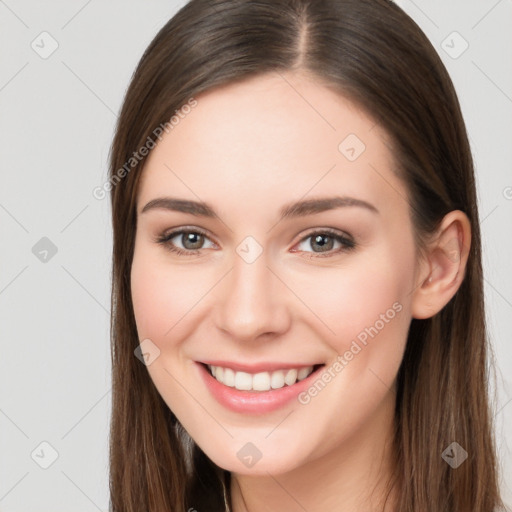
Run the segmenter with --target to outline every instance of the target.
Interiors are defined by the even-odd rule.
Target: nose
[[[220,289],[217,292],[218,301],[215,307],[215,322],[217,327],[235,339],[241,341],[249,341],[256,340],[265,335],[275,337],[285,332],[290,326],[290,301],[293,294],[283,281],[271,267],[264,252],[254,261],[249,263],[237,254],[234,255],[232,268],[219,285]]]

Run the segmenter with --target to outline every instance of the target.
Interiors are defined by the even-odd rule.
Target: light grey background
[[[111,396],[109,337],[111,233],[109,201],[95,199],[91,191],[107,179],[107,157],[117,113],[132,73],[142,53],[156,33],[183,3],[160,0],[69,0],[38,2],[34,0],[0,0],[0,170],[0,330],[0,511],[58,512],[108,510],[108,434]],[[512,4],[511,0],[435,0],[400,0],[400,4],[426,32],[448,68],[457,89],[466,120],[476,164],[483,236],[488,323],[498,365],[495,409],[498,448],[504,473],[504,498],[512,504],[512,274],[510,263],[512,259]],[[48,56],[53,44],[59,47]],[[58,250],[53,256],[51,244]]]

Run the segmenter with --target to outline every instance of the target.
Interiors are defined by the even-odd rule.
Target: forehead
[[[181,118],[178,124],[158,142],[146,161],[139,191],[140,202],[167,194],[196,200],[200,198],[218,205],[217,199],[243,202],[247,211],[263,197],[267,203],[275,203],[277,208],[287,200],[298,199],[306,195],[323,195],[336,193],[356,196],[383,206],[406,192],[393,171],[394,163],[386,133],[365,113],[341,95],[304,75],[270,73],[265,75],[220,87],[197,96],[197,105]]]

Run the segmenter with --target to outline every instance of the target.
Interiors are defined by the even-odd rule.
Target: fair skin
[[[405,186],[394,173],[389,141],[378,125],[347,100],[301,73],[269,74],[197,95],[198,105],[149,153],[137,196],[137,229],[131,279],[134,311],[140,340],[151,339],[161,354],[146,368],[158,391],[196,443],[215,464],[232,472],[233,512],[382,510],[384,486],[392,470],[391,440],[396,393],[395,382],[412,318],[427,318],[438,312],[453,296],[462,282],[470,243],[469,219],[460,210],[448,213],[422,259],[414,243]],[[377,326],[377,332],[330,382],[305,404],[295,400],[276,410],[262,414],[243,414],[230,410],[216,400],[199,376],[196,361],[216,359],[245,362],[286,361],[293,363],[324,363],[328,369],[369,326]],[[280,208],[292,202],[336,195],[359,199],[375,207],[347,206],[280,220]],[[218,217],[202,217],[163,208],[142,209],[152,200],[163,197],[206,202],[216,211]],[[176,247],[193,255],[178,255],[154,239],[179,228],[206,233],[201,244],[176,234],[172,239]],[[355,134],[367,147],[353,162],[337,146],[350,134]],[[356,243],[352,250],[327,237],[327,254],[311,235],[324,233],[328,227]],[[236,248],[250,235],[264,251],[249,264]],[[263,456],[250,468],[236,453],[250,441]],[[393,493],[385,510],[392,511]],[[376,324],[384,313],[388,321]]]

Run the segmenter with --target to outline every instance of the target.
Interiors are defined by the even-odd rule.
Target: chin
[[[230,446],[225,446],[218,445],[210,450],[202,449],[205,453],[216,465],[225,470],[243,475],[263,476],[283,474],[292,471],[301,465],[307,457],[307,454],[302,454],[291,444],[285,447],[280,443],[269,443],[267,439],[266,443],[260,442],[242,441],[236,441]]]

